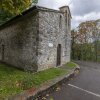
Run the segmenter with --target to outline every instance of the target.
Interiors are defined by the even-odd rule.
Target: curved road
[[[46,100],[100,100],[100,63],[87,62],[83,62],[77,61],[77,62],[81,68],[81,72],[80,73],[77,77],[61,86],[59,91],[56,91],[51,94],[50,95]]]

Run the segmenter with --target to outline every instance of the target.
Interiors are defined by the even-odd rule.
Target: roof
[[[15,16],[6,22],[4,24],[0,25],[0,29],[12,22],[21,17],[34,10],[38,8],[35,6],[32,7],[24,11],[19,15]]]
[[[32,11],[37,9],[38,10],[47,11],[59,13],[64,13],[59,10],[52,9],[48,8],[35,5],[33,6],[28,9],[24,11],[19,15],[16,16],[4,23],[5,24],[0,25],[0,29],[1,29],[5,26],[9,24],[19,18],[23,16],[24,16]],[[64,6],[63,5],[63,7],[64,7]],[[62,7],[61,6],[61,8],[62,8]],[[70,10],[69,9],[69,11],[70,11]],[[70,12],[70,14],[71,14],[71,13]]]

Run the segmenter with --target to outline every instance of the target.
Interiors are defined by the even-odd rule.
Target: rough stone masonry
[[[70,53],[71,37],[71,33],[70,29],[71,25],[71,15],[70,10],[68,6],[64,6],[59,9],[61,10],[55,10],[42,7],[38,6],[34,6],[29,9],[23,12],[22,15],[19,15],[13,18],[1,26],[0,27],[0,61],[1,61],[14,66],[18,68],[23,69],[27,71],[31,71],[34,72],[39,71],[53,67],[57,67],[62,65],[70,61]]]

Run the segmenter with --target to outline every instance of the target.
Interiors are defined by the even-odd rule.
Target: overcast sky
[[[88,20],[93,20],[100,19],[100,0],[39,0],[38,3],[38,5],[50,8],[57,9],[62,6],[67,5],[69,5],[71,11],[72,17],[72,28],[74,28],[78,26],[80,22],[82,22]]]

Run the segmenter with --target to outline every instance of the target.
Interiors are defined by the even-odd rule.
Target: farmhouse
[[[57,67],[62,65],[70,61],[70,55],[71,35],[71,30],[70,32],[71,26],[71,15],[70,10],[68,6],[64,6],[57,10],[47,8],[38,6],[33,6],[22,13],[22,14],[15,17],[10,20],[1,26],[0,27],[0,61],[1,61],[14,66],[21,69],[34,72],[39,71],[53,67]]]

